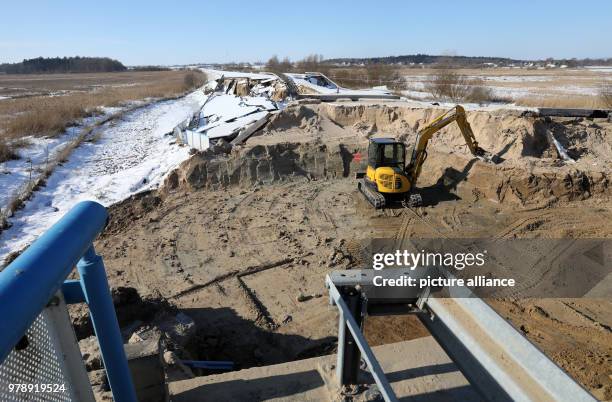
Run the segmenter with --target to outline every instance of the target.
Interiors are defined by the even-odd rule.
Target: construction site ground
[[[476,112],[467,115],[482,146],[506,159],[495,168],[474,160],[465,152],[457,128],[448,128],[434,139],[418,185],[424,201],[423,207],[374,210],[357,191],[353,174],[364,167],[368,135],[391,135],[411,141],[418,126],[440,112],[436,109],[404,109],[363,103],[331,105],[299,105],[283,110],[262,132],[228,154],[198,153],[167,178],[160,190],[139,194],[110,208],[111,222],[95,246],[106,262],[110,285],[136,287],[140,293],[160,296],[194,319],[198,330],[184,351],[197,360],[232,360],[242,369],[320,356],[335,352],[337,311],[329,305],[323,278],[330,270],[368,267],[369,262],[362,253],[364,243],[373,238],[395,238],[399,247],[412,237],[577,238],[611,238],[612,207],[607,179],[612,154],[609,121],[543,121],[513,113]],[[488,300],[489,304],[599,399],[612,399],[612,301],[608,298]],[[415,317],[367,317],[365,335],[372,346],[424,337],[429,334]],[[563,164],[543,138],[540,123],[560,137],[576,164]]]

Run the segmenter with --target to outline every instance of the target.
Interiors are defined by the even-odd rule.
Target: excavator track
[[[384,208],[386,202],[385,197],[381,194],[370,189],[365,182],[363,178],[358,181],[358,187],[359,191],[363,194],[366,199],[375,209],[379,209]]]

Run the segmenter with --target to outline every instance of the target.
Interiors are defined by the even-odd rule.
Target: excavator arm
[[[427,148],[429,141],[435,133],[442,129],[456,120],[467,145],[473,155],[485,161],[491,161],[491,158],[486,151],[480,148],[471,128],[466,118],[465,109],[458,105],[438,117],[418,132],[415,144],[412,151],[411,158],[406,167],[406,173],[413,189],[421,172],[421,168],[427,157]]]

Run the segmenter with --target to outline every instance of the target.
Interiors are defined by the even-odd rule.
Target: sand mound
[[[580,162],[582,158],[586,163],[598,162],[602,166],[612,163],[612,140],[608,134],[612,129],[612,125],[608,122],[577,121],[561,122],[529,116],[516,111],[499,111],[495,112],[473,111],[468,113],[468,120],[481,146],[491,152],[499,155],[508,160],[520,160],[526,157],[558,159],[558,154],[547,133],[552,133],[557,141],[568,151],[569,156]],[[414,143],[415,133],[428,122],[446,111],[441,108],[414,108],[384,105],[346,105],[330,103],[320,105],[319,110],[321,115],[344,127],[365,127],[370,134],[385,134],[404,137],[409,145]],[[429,147],[438,151],[464,153],[468,152],[458,126],[452,123],[434,136]]]
[[[318,132],[320,129],[320,116],[316,111],[303,105],[292,105],[283,110],[271,118],[266,127],[265,132],[269,134],[273,134],[279,131],[285,131],[294,128],[298,128],[310,132]]]
[[[610,123],[595,123],[587,121],[572,121],[566,122],[521,115],[517,111],[495,113],[478,111],[468,113],[468,119],[481,146],[502,158],[502,163],[495,165],[478,161],[470,155],[457,124],[452,124],[434,136],[428,149],[429,156],[417,184],[419,188],[442,186],[452,191],[459,186],[469,185],[483,197],[496,202],[525,206],[546,205],[559,201],[581,200],[597,195],[609,195],[609,168],[612,158],[611,141],[608,134]],[[442,113],[442,109],[422,109],[384,105],[342,104],[322,104],[306,105],[298,104],[289,107],[273,117],[260,136],[249,140],[243,147],[235,147],[230,154],[203,153],[195,155],[169,176],[164,189],[169,192],[181,188],[189,191],[202,188],[217,188],[232,185],[248,186],[299,178],[307,180],[330,178],[353,178],[355,172],[365,171],[368,141],[367,137],[374,135],[387,135],[402,139],[411,146],[420,127]],[[551,139],[551,135],[564,147],[575,163],[564,162]]]
[[[282,143],[271,145],[260,145],[238,149],[228,156],[220,156],[196,155],[185,162],[169,176],[164,187],[171,189],[183,187],[189,190],[204,188],[216,188],[231,185],[240,185],[247,186],[255,184],[267,184],[282,180],[297,178],[309,179],[324,178],[347,177],[351,170],[350,163],[353,155],[344,144],[329,145],[321,144]],[[359,147],[355,144],[352,148]]]
[[[361,141],[349,144],[284,143],[267,146],[260,145],[250,148],[244,148],[225,156],[215,156],[195,155],[167,178],[165,189],[170,192],[180,188],[190,191],[205,188],[214,189],[232,185],[247,186],[273,183],[279,181],[299,179],[307,180],[344,177],[352,179],[355,172],[364,170],[366,162],[353,160],[355,152],[365,154],[368,142]],[[534,167],[529,170],[513,165],[492,165],[456,154],[452,155],[435,152],[430,157],[417,185],[420,189],[439,186],[454,190],[459,186],[470,185],[483,197],[499,203],[515,204],[524,206],[545,205],[560,201],[587,199],[595,195],[608,195],[610,187],[608,175],[602,172],[587,172],[568,165],[554,169]]]

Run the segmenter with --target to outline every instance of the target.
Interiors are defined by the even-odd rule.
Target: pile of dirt
[[[284,131],[296,127],[311,133],[315,133],[321,130],[320,123],[320,115],[312,108],[299,104],[292,104],[280,112],[272,116],[266,127],[266,133],[272,136],[275,132]]]
[[[232,185],[249,186],[256,184],[268,184],[279,181],[300,178],[308,180],[327,178],[348,177],[352,171],[362,168],[360,164],[356,166],[353,162],[354,154],[358,152],[365,153],[367,144],[362,142],[326,144],[315,141],[307,143],[281,143],[270,145],[260,145],[235,148],[230,155],[218,155],[196,154],[168,176],[161,192],[172,192],[180,188],[188,191],[204,188],[218,188]]]
[[[609,167],[612,163],[612,142],[610,136],[612,129],[611,120],[575,118],[577,119],[545,119],[545,125],[554,135],[567,151],[570,157],[577,161],[584,160],[589,162],[595,166]]]
[[[135,194],[124,200],[112,206],[119,213],[110,214],[104,233],[106,237],[125,229],[129,226],[131,221],[139,219],[144,215],[149,212],[157,210],[163,201],[161,194],[163,193],[156,190],[149,190]],[[170,183],[164,187],[173,187]],[[168,176],[174,177],[174,172]],[[117,250],[117,253],[121,253],[121,250]]]
[[[557,202],[561,202],[587,199],[593,197],[609,197],[611,188],[609,174],[603,171],[592,171],[584,170],[572,164],[564,165],[554,168],[539,166],[522,166],[504,163],[495,165],[475,160],[466,160],[463,156],[455,154],[450,155],[436,152],[430,155],[426,163],[427,167],[424,171],[417,184],[419,188],[435,186],[454,192],[467,182],[482,197],[499,203],[527,207],[545,207]]]
[[[590,165],[589,170],[601,170],[612,162],[612,140],[606,133],[612,132],[612,124],[606,120],[564,119],[541,118],[529,113],[508,110],[492,111],[468,111],[467,117],[480,145],[491,153],[497,154],[505,160],[519,163],[534,163],[534,161],[525,161],[525,157],[538,158],[548,158],[544,163],[552,164],[551,159],[560,159],[546,132],[552,132],[555,138],[579,164]],[[346,127],[369,127],[368,131],[372,134],[388,134],[405,138],[409,144],[413,144],[415,132],[447,110],[442,108],[414,108],[403,106],[328,103],[319,105],[320,114],[327,117],[337,124]],[[434,136],[430,143],[430,148],[441,152],[467,154],[468,151],[458,126],[452,123]]]
[[[610,195],[610,180],[607,174],[603,172],[587,172],[567,166],[552,172],[543,168],[526,171],[519,168],[499,169],[491,174],[489,166],[480,165],[470,173],[469,180],[486,196],[501,203],[518,204],[522,206],[547,206],[557,202],[580,200],[584,200],[594,196],[602,196],[606,197]]]
[[[306,180],[352,177],[366,168],[367,142],[364,138],[354,137],[352,141],[346,138],[342,140],[299,142],[289,142],[266,145],[248,145],[233,150],[231,154],[214,155],[206,154],[196,154],[168,176],[162,192],[171,192],[179,190],[190,191],[205,188],[214,189],[233,185],[250,186],[300,178]],[[602,195],[607,197],[610,193],[610,181],[608,171],[589,168],[584,164],[571,164],[547,165],[524,161],[520,163],[504,162],[497,165],[483,162],[463,153],[447,153],[439,151],[434,145],[417,184],[419,188],[437,185],[452,190],[469,180],[484,197],[497,202],[525,206],[543,206],[560,201],[579,200]]]
[[[129,329],[136,323],[142,324],[149,323],[159,316],[168,313],[177,311],[171,304],[158,293],[154,295],[141,296],[135,287],[121,286],[112,288],[111,293],[119,325],[123,329],[127,328]],[[80,340],[93,336],[94,332],[87,306],[79,304],[69,306],[76,337]]]

